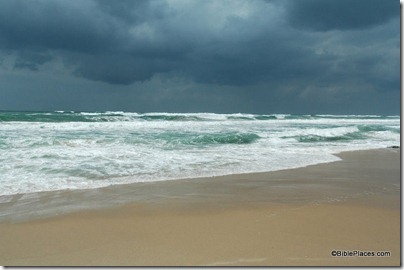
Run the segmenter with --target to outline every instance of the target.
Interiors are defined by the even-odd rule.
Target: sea
[[[114,111],[98,112],[59,111],[45,112],[4,112],[0,113],[0,197],[49,191],[95,189],[108,186],[142,182],[169,181],[177,179],[194,178],[246,173],[281,170],[340,160],[334,154],[344,151],[383,148],[400,145],[400,116],[364,115],[304,115],[282,114],[247,114],[243,113],[229,114],[203,113],[145,113]]]

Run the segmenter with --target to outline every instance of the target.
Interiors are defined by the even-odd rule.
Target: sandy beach
[[[11,266],[397,266],[401,265],[400,228],[400,149],[385,149],[348,152],[339,154],[341,161],[273,172],[233,175],[209,178],[168,181],[150,184],[133,184],[105,188],[95,191],[67,192],[54,192],[41,196],[41,205],[55,205],[54,210],[42,215],[13,219],[12,212],[16,209],[26,209],[26,213],[39,209],[38,202],[16,206],[15,199],[1,205],[0,211],[9,212],[0,222],[0,265]],[[56,207],[64,200],[81,204],[90,202],[103,207],[78,211],[63,211]],[[113,199],[116,203],[107,205]]]

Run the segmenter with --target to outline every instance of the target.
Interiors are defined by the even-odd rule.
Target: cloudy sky
[[[149,0],[82,0],[78,1],[58,0],[2,0],[0,4],[0,110],[58,110],[99,111],[111,110],[145,112],[207,112],[284,113],[377,114],[398,115],[400,110],[400,0]]]

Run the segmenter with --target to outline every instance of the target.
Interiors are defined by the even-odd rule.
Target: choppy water
[[[299,167],[338,160],[333,153],[350,150],[381,148],[400,144],[400,116],[354,115],[278,115],[192,113],[186,114],[157,113],[101,112],[58,112],[0,112],[0,195],[23,194],[33,192],[70,189],[88,189],[118,184],[220,175],[239,173],[268,171]]]

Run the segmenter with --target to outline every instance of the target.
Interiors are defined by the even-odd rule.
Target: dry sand
[[[77,212],[58,216],[27,220],[20,222],[3,220],[0,224],[0,265],[27,266],[85,266],[121,266],[125,265],[138,266],[197,266],[201,265],[220,266],[252,266],[256,265],[273,266],[313,265],[326,266],[353,265],[374,266],[401,266],[400,226],[400,151],[396,149],[347,152],[340,154],[342,161],[296,169],[265,173],[236,175],[195,180],[168,181],[152,185],[132,185],[103,189],[102,194],[123,194],[123,190],[132,195],[148,192],[150,196],[122,206]],[[331,256],[333,250],[340,252],[348,251],[375,252],[375,256]],[[377,251],[389,251],[391,256],[381,257],[376,255]]]

